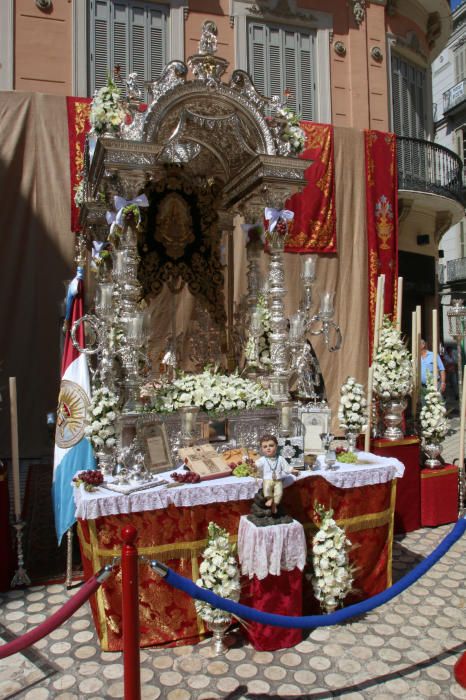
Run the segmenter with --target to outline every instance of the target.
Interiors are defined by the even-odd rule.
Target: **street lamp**
[[[458,394],[461,400],[462,392],[462,346],[461,344],[466,335],[466,307],[464,307],[462,299],[456,299],[452,301],[452,306],[447,312],[449,327],[449,334],[456,340],[457,346],[458,383],[459,390]]]
[[[465,327],[466,315],[466,307],[464,307],[462,299],[456,299],[452,301],[452,307],[448,310],[447,314],[449,325],[449,334],[456,340],[457,346],[458,379],[458,383],[460,406],[460,413],[462,410],[462,388],[463,384],[462,371],[462,349],[461,342],[466,335]],[[460,439],[459,481],[459,516],[461,517],[463,513],[465,486],[464,451],[464,446]]]

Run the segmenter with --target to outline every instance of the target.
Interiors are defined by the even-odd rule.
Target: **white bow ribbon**
[[[279,210],[268,206],[265,210],[265,218],[269,223],[269,231],[272,232],[276,226],[280,218],[286,221],[292,221],[294,218],[294,212],[285,209],[283,210]]]
[[[93,241],[92,246],[92,258],[98,258],[100,254],[100,253],[106,244],[106,242],[104,241]]]
[[[143,194],[131,200],[126,200],[125,198],[118,196],[114,196],[114,205],[117,212],[115,219],[115,223],[121,227],[123,226],[123,212],[126,207],[130,205],[136,205],[140,207],[149,207],[149,202],[147,196]]]

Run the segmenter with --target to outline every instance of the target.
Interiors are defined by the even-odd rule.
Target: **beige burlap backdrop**
[[[46,426],[46,412],[55,410],[59,386],[60,303],[64,295],[63,280],[69,279],[72,271],[73,237],[70,232],[69,181],[69,163],[66,106],[64,98],[46,95],[15,92],[0,92],[0,182],[1,204],[0,255],[0,389],[3,399],[0,416],[0,457],[10,454],[8,376],[17,376],[20,453],[21,457],[40,457],[51,452]]]
[[[16,376],[18,384],[20,451],[22,457],[40,457],[51,452],[45,421],[47,411],[55,409],[59,383],[61,306],[65,290],[63,282],[73,275],[74,236],[70,231],[69,161],[66,106],[64,98],[36,94],[0,92],[0,188],[3,210],[0,238],[0,389],[3,399],[0,427],[0,456],[9,456],[8,376]],[[368,356],[367,331],[367,254],[365,212],[365,187],[363,135],[355,130],[338,128],[335,132],[335,155],[338,255],[319,257],[314,297],[317,303],[319,290],[332,289],[336,291],[336,316],[344,337],[342,350],[328,354],[320,337],[312,341],[321,365],[331,406],[336,415],[339,387],[349,373],[365,383]],[[170,331],[172,310],[169,295],[166,290],[151,304],[154,351],[151,356],[156,357]],[[239,299],[246,287],[246,265],[243,234],[238,228],[235,233],[234,260],[235,300]],[[292,314],[299,301],[299,256],[286,255],[286,277],[289,290],[285,311]],[[182,331],[197,312],[197,304],[186,291],[177,297],[177,329]]]

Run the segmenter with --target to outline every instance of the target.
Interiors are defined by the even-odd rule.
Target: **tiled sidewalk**
[[[466,648],[466,628],[464,580],[466,576],[466,538],[462,538],[441,561],[417,583],[396,599],[364,617],[341,626],[316,629],[297,647],[272,653],[256,652],[240,638],[224,657],[212,658],[210,639],[194,647],[181,647],[170,649],[146,649],[141,652],[142,697],[146,699],[165,698],[169,700],[262,700],[266,698],[332,698],[385,700],[402,696],[408,700],[423,698],[466,698],[466,693],[453,679],[453,665]],[[89,609],[86,604],[62,627],[34,646],[42,658],[42,676],[38,675],[36,684],[22,692],[31,673],[18,655],[0,663],[0,696],[39,700],[54,698],[61,700],[123,698],[122,654],[101,652],[97,642]],[[10,631],[18,635],[42,621],[71,595],[60,584],[11,592],[2,596],[0,622]],[[434,529],[423,529],[397,540],[394,547],[394,575],[397,579],[433,550],[449,530],[450,525]]]

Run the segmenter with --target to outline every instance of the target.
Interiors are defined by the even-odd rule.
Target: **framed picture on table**
[[[330,429],[331,411],[327,404],[320,403],[307,405],[300,407],[298,414],[300,420],[302,424],[302,431],[304,443],[303,447],[305,455],[310,454],[323,454],[322,441],[320,435],[323,433],[328,433]]]
[[[173,461],[169,443],[165,426],[162,422],[158,421],[138,426],[137,434],[143,448],[146,468],[153,473],[163,472],[173,468]]]

